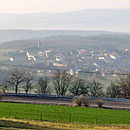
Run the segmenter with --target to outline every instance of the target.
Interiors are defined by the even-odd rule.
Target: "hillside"
[[[97,78],[106,86],[115,78],[116,73],[129,73],[130,71],[130,35],[126,34],[102,34],[100,35],[91,35],[83,36],[65,35],[51,36],[39,38],[35,38],[26,40],[16,40],[12,41],[4,42],[0,45],[0,54],[1,58],[0,61],[1,65],[1,69],[8,69],[7,65],[6,68],[2,65],[3,63],[8,64],[10,64],[32,66],[36,67],[37,69],[36,69],[32,71],[38,75],[42,75],[46,73],[47,71],[42,70],[38,71],[38,69],[39,68],[58,69],[73,70],[74,74],[74,76],[76,72],[80,70],[85,71],[98,72],[102,74],[98,75],[97,74]],[[90,75],[83,73],[78,75],[82,76],[81,77],[85,78],[85,80],[93,79],[94,75]],[[111,73],[115,74],[114,76],[112,75],[106,75],[106,77],[104,77],[103,73]],[[6,74],[2,71],[2,76]]]
[[[71,36],[90,36],[94,35],[109,34],[116,34],[116,32],[102,31],[100,31],[96,30],[98,31],[83,30],[85,31],[81,30],[29,30],[15,29],[17,30],[13,29],[9,29],[11,30],[0,30],[0,43],[3,42],[11,41],[16,40],[20,40],[33,39],[46,37],[51,36],[57,36],[61,35],[62,36],[66,35]]]
[[[101,49],[102,48],[107,49],[112,48],[116,50],[117,49],[130,48],[129,46],[130,42],[130,35],[126,34],[104,34],[100,35],[92,35],[80,36],[74,35],[65,35],[51,36],[39,38],[36,38],[24,40],[16,40],[7,42],[3,42],[1,45],[1,49],[5,49],[3,50],[10,49],[16,49],[18,50],[23,49],[27,49],[36,48],[38,43],[40,42],[41,46],[40,48],[41,50],[48,49],[66,49],[80,49],[85,48],[83,49],[90,47],[88,48],[94,49],[94,47],[97,51]],[[80,31],[79,33],[81,34]]]

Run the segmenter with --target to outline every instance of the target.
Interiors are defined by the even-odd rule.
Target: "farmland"
[[[124,110],[118,110],[104,109],[94,108],[76,107],[61,106],[43,105],[26,104],[8,103],[0,103],[0,118],[4,118],[2,117],[8,118],[23,119],[32,120],[47,121],[52,122],[56,122],[69,123],[67,122],[76,123],[95,124],[105,125],[106,124],[130,124],[130,111]]]

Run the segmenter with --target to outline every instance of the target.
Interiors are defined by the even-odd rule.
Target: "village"
[[[39,42],[37,46],[37,48],[32,50],[30,49],[26,49],[18,51],[17,50],[17,54],[8,53],[9,61],[10,62],[14,63],[12,64],[19,63],[25,63],[25,65],[34,66],[38,68],[48,68],[48,73],[51,73],[53,69],[57,69],[68,70],[72,75],[75,74],[76,74],[81,71],[98,72],[99,72],[103,75],[101,76],[105,76],[106,73],[113,73],[113,76],[116,76],[116,74],[121,73],[127,73],[128,71],[128,67],[127,69],[128,64],[124,62],[119,62],[123,60],[123,58],[130,54],[130,50],[126,48],[127,49],[122,50],[118,50],[118,51],[102,49],[94,51],[96,50],[92,49],[80,49],[74,50],[69,49],[64,51],[59,49],[49,48],[44,50],[43,48],[40,48]],[[40,70],[38,70],[38,73],[43,72]]]

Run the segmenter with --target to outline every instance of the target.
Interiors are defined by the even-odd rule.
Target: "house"
[[[12,61],[13,63],[14,60],[11,56],[10,61]]]
[[[60,53],[56,55],[56,61],[62,61],[66,58]]]
[[[114,60],[116,60],[117,56],[118,55],[114,52],[111,52],[110,54],[110,58]]]
[[[67,67],[67,64],[66,63],[62,64],[58,63],[53,63],[53,66],[58,67]]]
[[[27,51],[26,55],[29,61],[32,60],[36,61],[36,58],[32,55],[34,54],[30,53]]]

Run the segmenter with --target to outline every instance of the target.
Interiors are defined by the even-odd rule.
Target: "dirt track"
[[[4,96],[2,99],[3,102],[13,102],[24,103],[39,104],[50,104],[55,105],[59,104],[64,105],[72,105],[72,100],[70,99],[65,99],[61,98],[63,99],[59,98],[45,98],[31,97],[24,97],[10,96]]]
[[[9,96],[4,96],[2,99],[3,102],[9,102],[22,103],[37,104],[42,104],[57,105],[64,105],[71,106],[72,104],[72,99],[58,98],[46,98],[30,97],[25,97]],[[116,109],[123,109],[130,110],[130,103],[124,103],[116,102],[112,102],[104,101],[104,103],[103,107],[107,108]],[[90,105],[91,107],[95,107],[97,106],[94,100],[92,101],[91,99],[90,103],[91,101]]]

